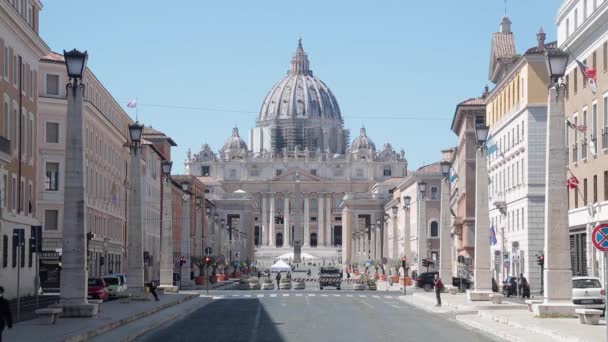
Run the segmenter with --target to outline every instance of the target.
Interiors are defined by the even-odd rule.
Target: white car
[[[108,286],[109,292],[109,297],[117,297],[121,295],[121,293],[125,293],[127,290],[127,284],[126,275],[122,274],[109,274],[102,277]]]
[[[604,310],[605,304],[605,291],[602,287],[600,278],[594,277],[573,277],[573,303],[588,308]]]

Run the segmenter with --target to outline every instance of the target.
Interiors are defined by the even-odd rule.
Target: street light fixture
[[[75,49],[67,52],[64,49],[64,57],[67,70],[69,78],[74,81],[73,87],[76,88],[78,84],[78,82],[82,80],[88,57],[87,51],[81,52]]]
[[[137,154],[137,148],[141,143],[141,139],[144,127],[144,126],[140,124],[137,122],[133,123],[128,126],[129,131],[129,135],[131,142],[131,147],[135,154]]]
[[[445,160],[440,162],[441,170],[442,174],[444,178],[448,178],[450,173],[451,165],[452,164],[448,161]]]
[[[202,206],[202,197],[200,196],[195,196],[195,202],[197,209],[200,209]]]
[[[404,202],[403,208],[404,210],[408,210],[410,209],[411,197],[409,196],[405,196],[403,199],[403,204]]]
[[[489,131],[489,127],[482,123],[478,123],[475,127],[475,133],[477,141],[478,146],[481,147],[486,143]]]
[[[392,209],[393,216],[397,216],[398,211],[398,207],[397,206],[393,206]]]
[[[181,183],[181,186],[184,193],[187,193],[189,190],[190,185],[189,182],[185,181]]]
[[[418,189],[421,195],[424,196],[426,190],[426,186],[427,186],[426,182],[419,182],[418,185]]]
[[[161,165],[162,171],[165,177],[165,181],[169,179],[172,167],[172,161],[170,161],[164,160],[166,161],[162,161]]]
[[[560,78],[561,78],[565,75],[567,66],[568,64],[569,54],[559,49],[555,48],[553,49],[547,49],[546,54],[547,60],[546,58],[547,67],[550,77],[551,81],[554,83],[558,83]]]

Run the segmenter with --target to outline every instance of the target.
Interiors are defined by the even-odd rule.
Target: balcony
[[[0,137],[0,152],[5,152],[3,153],[10,154],[11,152],[11,141],[5,137],[1,136]]]

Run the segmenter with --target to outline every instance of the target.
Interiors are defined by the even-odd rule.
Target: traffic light
[[[185,258],[184,256],[180,256],[180,261],[179,259],[180,265],[180,267],[184,265],[186,263]]]
[[[544,266],[544,254],[539,254],[541,255],[537,255],[537,264],[540,266]]]
[[[422,262],[423,267],[428,267],[429,265],[429,260],[427,259],[423,259]]]
[[[211,261],[210,257],[206,256],[208,257],[205,257],[205,265],[208,267],[209,266]]]
[[[406,267],[406,258],[404,255],[402,258],[402,266],[404,270]]]

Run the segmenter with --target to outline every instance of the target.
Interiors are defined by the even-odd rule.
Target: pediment
[[[306,170],[298,169],[293,169],[286,172],[271,179],[273,181],[287,181],[296,182],[296,172],[298,177],[301,182],[321,182],[325,181],[324,179],[312,174]]]

